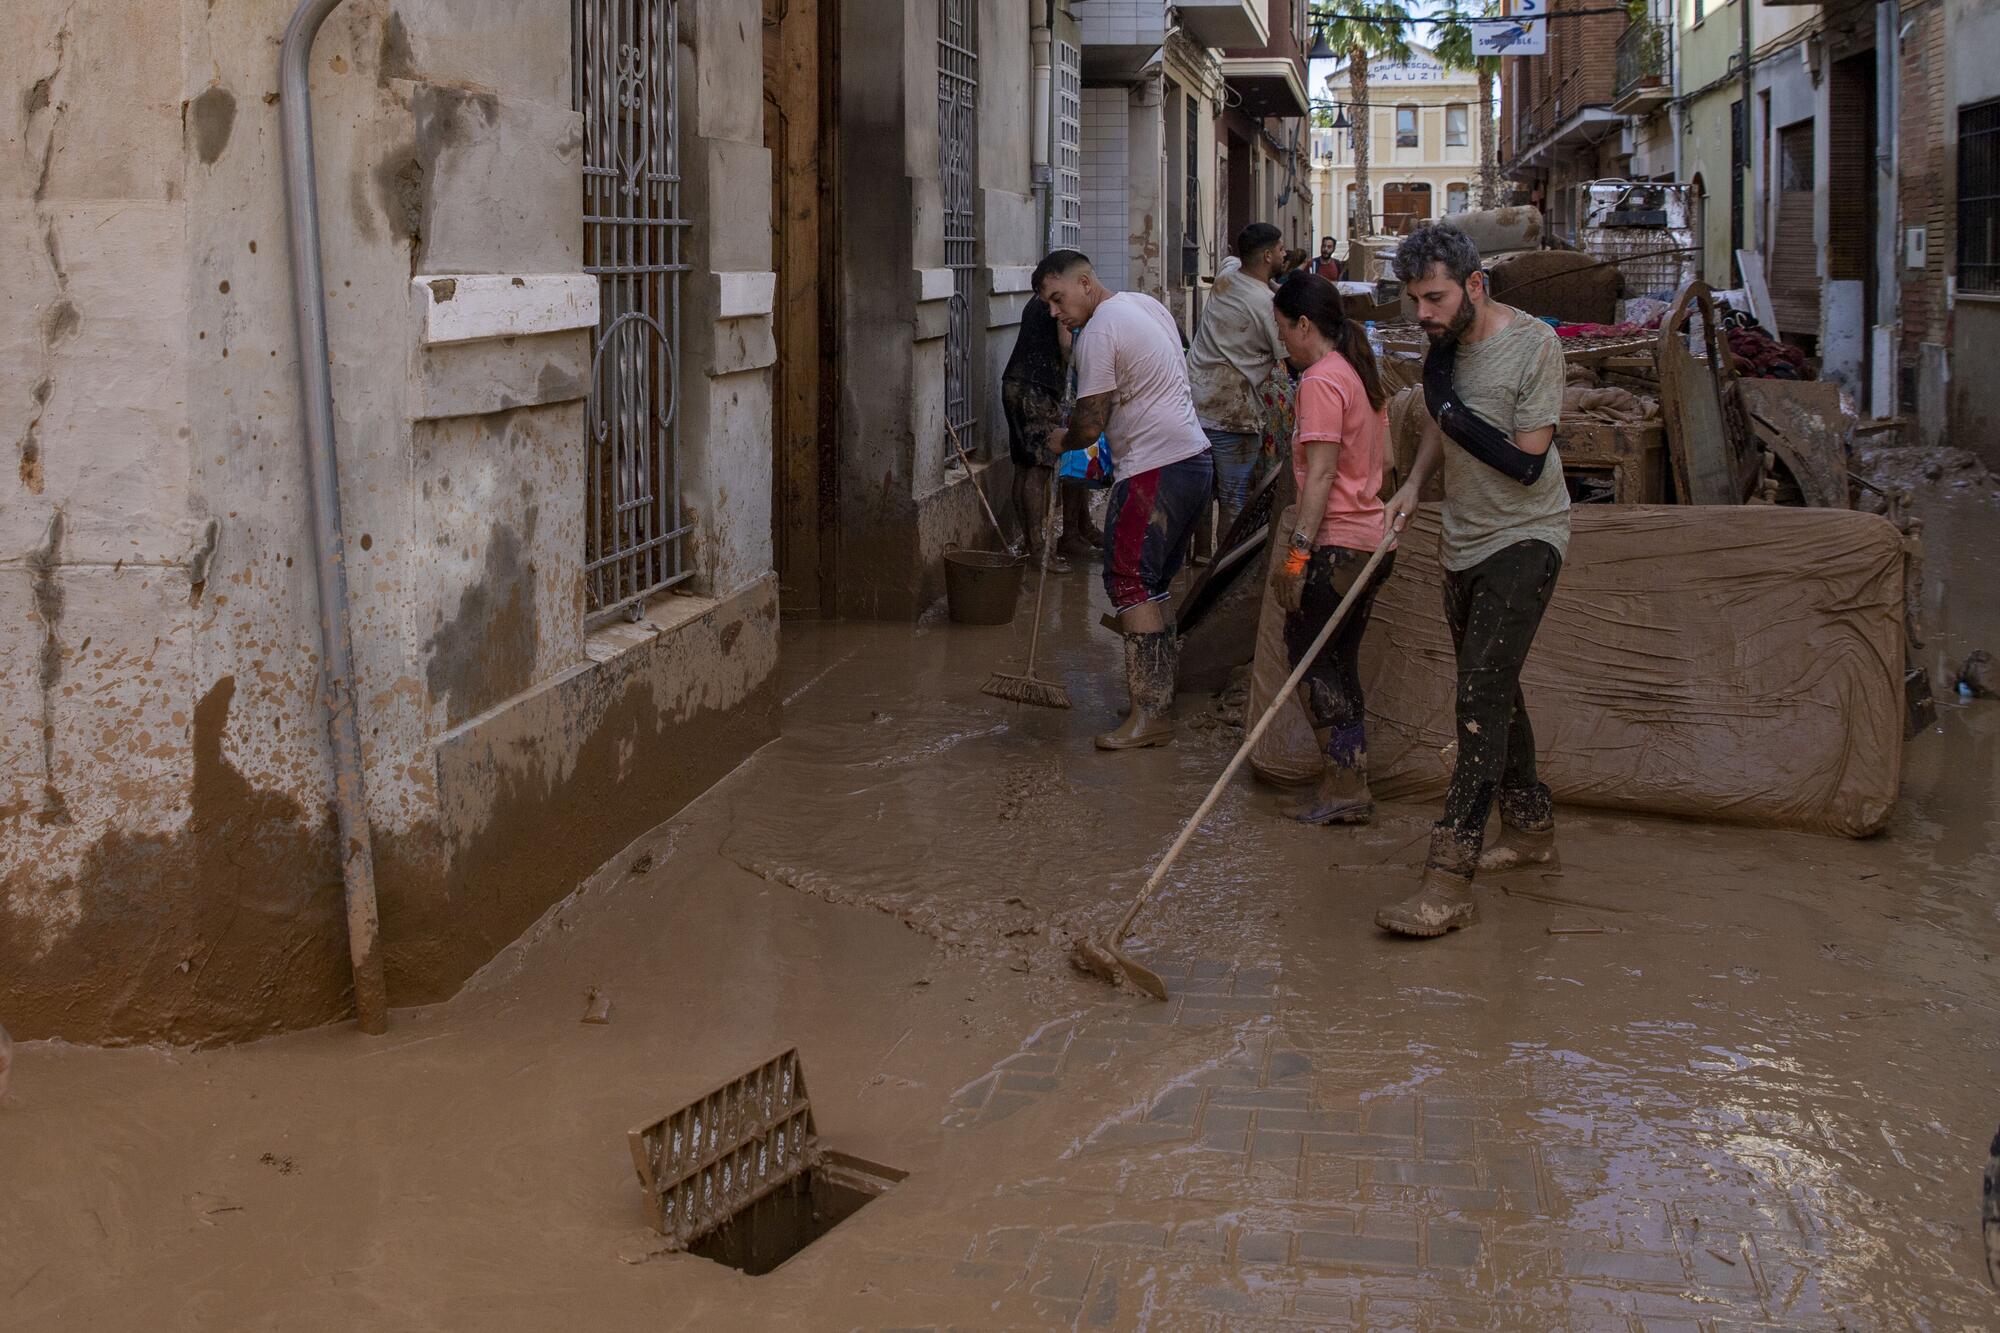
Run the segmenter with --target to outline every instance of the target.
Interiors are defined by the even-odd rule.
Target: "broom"
[[[1046,501],[1036,606],[1025,674],[994,673],[983,686],[982,693],[1005,700],[1042,707],[1069,709],[1071,702],[1063,685],[1037,678],[1035,668],[1054,526],[1056,480],[1052,476]]]
[[[1169,996],[1159,974],[1121,950],[1134,919],[1167,874],[1246,759],[1254,749],[1362,593],[1398,534],[1386,524],[1382,539],[1334,611],[1248,734],[1219,778],[1185,824],[1174,843],[1159,862],[1116,927],[1100,940],[1083,935],[1073,942],[1070,956],[1073,967],[1117,985],[1126,980],[1143,992],[1163,1001]]]

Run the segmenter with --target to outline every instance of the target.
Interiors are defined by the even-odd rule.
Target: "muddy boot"
[[[1299,822],[1314,825],[1364,825],[1372,820],[1373,804],[1368,785],[1365,740],[1362,725],[1328,729],[1321,737],[1321,747],[1327,761],[1314,794],[1292,812],[1292,818]]]
[[[1170,630],[1125,635],[1126,668],[1132,708],[1118,728],[1094,739],[1099,750],[1125,750],[1171,743],[1176,731],[1170,715],[1175,689],[1178,650],[1174,630]]]
[[[1529,787],[1502,789],[1497,797],[1502,822],[1499,834],[1478,857],[1477,870],[1480,875],[1498,874],[1527,869],[1554,869],[1560,865],[1555,846],[1551,793],[1545,785],[1537,784]]]
[[[1437,937],[1477,922],[1477,909],[1471,891],[1471,872],[1477,857],[1477,843],[1468,844],[1450,827],[1433,827],[1429,855],[1418,891],[1404,900],[1380,909],[1375,919],[1379,928],[1393,933],[1420,938]]]

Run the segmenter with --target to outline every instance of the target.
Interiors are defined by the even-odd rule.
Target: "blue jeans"
[[[1228,518],[1239,512],[1247,505],[1261,450],[1262,438],[1260,433],[1242,433],[1204,427],[1204,433],[1210,442],[1214,460],[1216,497]]]

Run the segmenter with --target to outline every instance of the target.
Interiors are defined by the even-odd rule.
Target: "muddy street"
[[[1380,935],[1371,916],[1413,877],[1433,807],[1390,804],[1369,829],[1305,828],[1276,817],[1287,796],[1243,779],[1230,791],[1134,937],[1174,990],[1167,1005],[1119,994],[1070,970],[1066,941],[1114,918],[1241,736],[1211,703],[1184,696],[1180,744],[1104,756],[1088,740],[1118,702],[1092,574],[1062,580],[1050,621],[1072,712],[1023,709],[977,693],[987,671],[1019,650],[1017,629],[803,623],[785,632],[783,736],[682,815],[638,840],[444,1005],[398,1012],[386,1038],[334,1027],[238,1047],[100,1049],[22,1042],[1,1116],[0,1290],[17,1329],[849,1327],[1866,1328],[1987,1327],[1995,1317],[1978,1235],[1979,1176],[1996,1116],[2000,706],[1941,698],[1939,725],[1912,742],[1892,829],[1862,841],[1564,810],[1562,870],[1485,888],[1479,927],[1431,944]],[[826,1146],[909,1175],[769,1276],[662,1249],[646,1222],[624,1135],[794,1045]],[[1996,628],[1989,497],[1957,494],[1933,509],[1930,570],[1938,652],[1955,660]],[[581,1023],[592,990],[609,1003],[608,1023]]]

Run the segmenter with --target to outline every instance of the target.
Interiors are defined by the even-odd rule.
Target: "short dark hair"
[[[1090,266],[1092,261],[1082,252],[1072,249],[1059,249],[1049,253],[1035,268],[1031,277],[1031,289],[1038,296],[1046,279],[1053,277],[1065,276],[1080,267]]]
[[[1245,226],[1236,238],[1234,253],[1240,259],[1247,261],[1251,255],[1281,241],[1282,233],[1278,227],[1269,223],[1254,222]]]
[[[1321,240],[1322,244],[1335,242],[1335,237],[1328,235],[1322,237]]]
[[[1400,244],[1391,264],[1396,278],[1407,285],[1428,276],[1433,264],[1443,264],[1449,276],[1462,286],[1482,266],[1477,247],[1467,234],[1455,227],[1439,223],[1424,223],[1417,226]]]

